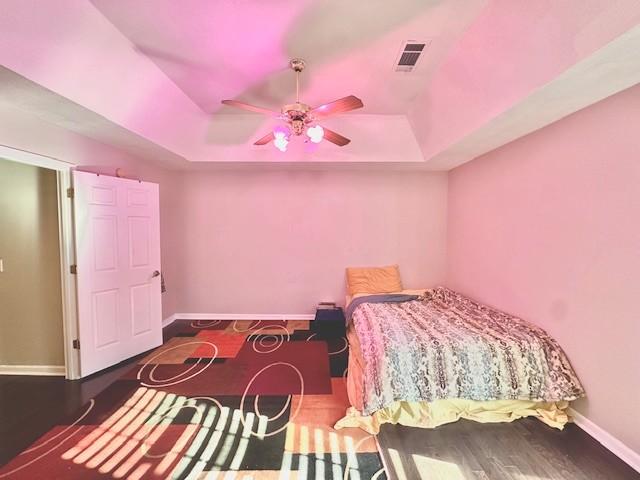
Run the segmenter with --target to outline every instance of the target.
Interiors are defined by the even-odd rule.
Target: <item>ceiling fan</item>
[[[286,122],[287,126],[278,126],[271,132],[256,141],[253,145],[264,145],[272,141],[275,147],[284,152],[292,135],[300,136],[304,133],[312,143],[319,143],[324,139],[339,146],[344,146],[350,143],[350,139],[319,125],[317,121],[334,114],[347,112],[363,107],[363,102],[355,96],[351,95],[313,108],[299,100],[299,76],[306,66],[303,59],[292,59],[289,64],[290,68],[296,72],[296,103],[284,105],[279,112],[269,109],[233,100],[222,100],[223,104],[245,110],[269,115]]]

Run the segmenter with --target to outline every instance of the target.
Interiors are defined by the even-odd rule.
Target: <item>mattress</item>
[[[375,434],[381,424],[389,422],[430,428],[462,418],[480,421],[500,422],[533,415],[553,427],[560,428],[569,420],[566,413],[569,401],[585,394],[561,347],[542,330],[517,318],[478,303],[442,287],[428,291],[421,299],[400,305],[363,303],[355,309],[347,330],[347,339],[350,347],[347,387],[351,408],[336,427],[359,427]]]

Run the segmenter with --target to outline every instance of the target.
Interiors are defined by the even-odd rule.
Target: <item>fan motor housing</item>
[[[311,116],[307,113],[312,109],[309,105],[301,103],[294,103],[282,107],[282,113],[285,117],[285,118],[291,126],[292,130],[295,135],[301,135],[304,130],[304,126],[312,121]]]
[[[311,106],[301,103],[296,103],[292,104],[284,105],[281,110],[282,113],[290,117],[295,116],[305,116],[311,110]]]
[[[304,60],[299,58],[293,58],[295,59],[291,59],[289,64],[291,69],[292,69],[297,72],[301,72],[305,69],[306,64]]]

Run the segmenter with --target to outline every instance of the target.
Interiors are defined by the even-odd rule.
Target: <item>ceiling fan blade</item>
[[[364,107],[362,100],[355,96],[351,95],[346,97],[345,97],[326,104],[321,105],[315,108],[310,112],[317,117],[325,117],[332,114],[341,113]]]
[[[270,142],[275,139],[273,132],[270,132],[270,133],[261,138],[255,142],[254,141],[254,145],[264,145]]]
[[[265,114],[270,115],[279,115],[280,113],[276,111],[253,105],[241,102],[234,100],[222,100],[222,104],[242,109],[253,112]]]
[[[323,126],[324,134],[323,139],[342,147],[350,143],[351,140],[343,136],[324,127]]]

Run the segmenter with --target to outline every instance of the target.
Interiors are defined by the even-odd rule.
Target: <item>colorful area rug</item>
[[[141,479],[219,479],[258,480],[287,479],[386,480],[374,437],[358,429],[333,430],[332,425],[343,416],[348,405],[345,382],[348,354],[346,338],[320,339],[310,331],[308,321],[265,321],[177,321],[171,327],[174,336],[144,358],[75,414],[51,430],[0,470],[0,479],[85,479],[92,478]]]

